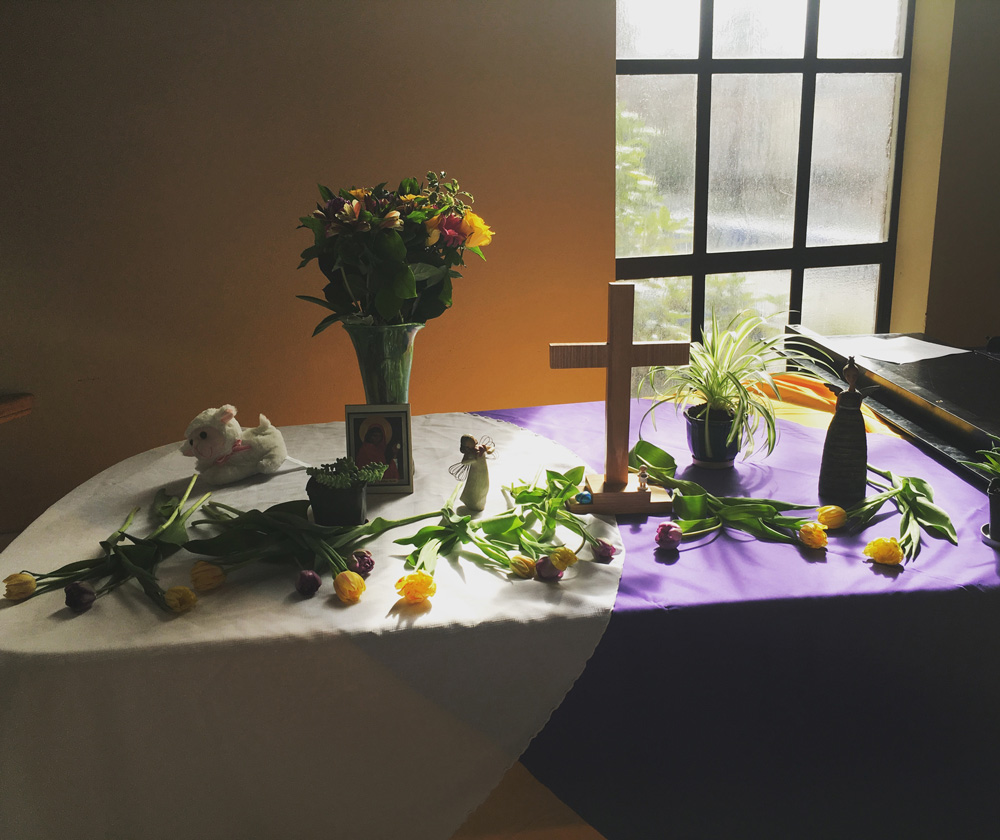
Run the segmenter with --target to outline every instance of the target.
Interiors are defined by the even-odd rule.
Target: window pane
[[[819,57],[840,58],[885,58],[900,57],[902,53],[905,18],[905,0],[839,0],[832,2],[820,2],[818,53]]]
[[[710,325],[713,311],[720,327],[724,327],[737,315],[748,310],[754,312],[767,321],[772,330],[769,335],[780,333],[788,320],[789,293],[791,271],[761,271],[711,275],[706,276],[705,323]]]
[[[808,246],[885,242],[892,183],[899,76],[895,74],[820,74],[817,80],[807,237]]]
[[[745,250],[787,247],[792,245],[802,75],[733,75],[713,75],[711,126],[710,175],[708,206],[708,251]]]
[[[713,26],[713,57],[718,58],[801,58],[804,54],[806,0],[715,0]]]
[[[801,324],[823,335],[840,335],[869,334],[875,329],[875,305],[879,276],[879,265],[861,265],[808,269],[804,273],[803,299]]]
[[[668,3],[661,0],[617,0],[617,57],[622,58],[694,58],[698,57],[700,9],[700,0],[672,0]]]
[[[689,341],[691,334],[691,277],[654,278],[634,281],[635,289],[635,303],[633,325],[633,338],[637,341]],[[631,392],[633,396],[641,395],[639,391],[642,381],[648,375],[649,367],[637,367],[632,369]],[[641,396],[651,396],[648,384],[642,387]]]
[[[691,252],[694,193],[696,76],[621,76],[617,78],[616,160],[616,256],[659,255]]]

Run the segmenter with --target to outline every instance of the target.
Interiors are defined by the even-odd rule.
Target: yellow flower
[[[402,202],[406,203],[414,201],[422,196],[415,194],[405,194],[407,195],[400,196],[399,199]]]
[[[902,562],[903,556],[902,550],[895,538],[878,538],[868,543],[863,552],[865,556],[869,557],[876,563],[888,565],[896,565]]]
[[[190,574],[192,584],[194,589],[202,592],[211,590],[216,588],[226,581],[226,575],[223,569],[216,564],[204,561],[197,561],[192,568]]]
[[[561,571],[565,571],[569,567],[575,564],[578,559],[575,553],[571,550],[565,547],[558,547],[548,554],[549,560],[552,566]]]
[[[818,522],[808,522],[800,527],[798,536],[802,543],[811,548],[825,548],[827,544],[826,526]]]
[[[534,560],[520,555],[516,555],[511,558],[510,565],[511,572],[521,578],[528,579],[535,577],[536,564]]]
[[[36,580],[31,574],[22,572],[11,575],[4,579],[5,589],[4,597],[13,601],[21,601],[30,597],[35,591],[37,584]]]
[[[349,190],[349,193],[357,199],[361,199],[371,194],[371,190],[367,188],[356,188]]]
[[[492,239],[494,233],[481,217],[470,210],[466,210],[461,225],[461,229],[466,237],[465,246],[472,247],[489,245]]]
[[[425,246],[429,247],[435,244],[438,240],[440,236],[439,226],[444,217],[443,212],[425,220],[424,225],[428,233]]]
[[[433,576],[422,570],[420,570],[397,580],[395,587],[404,600],[413,604],[422,602],[435,594],[436,586]]]
[[[197,604],[197,597],[195,593],[187,587],[181,586],[176,586],[167,590],[164,595],[168,608],[177,613],[182,613],[190,610]]]
[[[820,524],[829,529],[837,529],[841,527],[845,524],[847,517],[845,510],[841,507],[834,505],[829,505],[817,508],[817,518]]]
[[[342,571],[334,578],[334,588],[339,599],[346,604],[353,604],[359,602],[366,587],[365,581],[360,575],[355,572],[349,571]]]

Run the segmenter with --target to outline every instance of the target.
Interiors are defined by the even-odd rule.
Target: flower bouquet
[[[452,305],[452,281],[462,275],[454,267],[464,265],[464,252],[471,252],[484,259],[481,248],[491,242],[493,232],[470,207],[473,197],[461,189],[456,180],[444,181],[444,174],[427,173],[426,186],[411,178],[402,181],[396,190],[387,190],[384,183],[371,188],[340,189],[338,193],[319,185],[322,201],[311,215],[300,218],[301,226],[313,231],[314,244],[301,253],[300,269],[315,259],[327,280],[322,298],[305,295],[297,297],[317,304],[332,312],[315,327],[314,336],[336,322],[373,325],[420,324],[439,316]]]

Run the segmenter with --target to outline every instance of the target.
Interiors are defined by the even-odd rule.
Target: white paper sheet
[[[830,347],[844,356],[861,356],[874,360],[900,364],[945,356],[970,352],[962,349],[933,343],[906,336],[883,338],[875,336],[851,336],[849,337],[833,337],[826,339]]]

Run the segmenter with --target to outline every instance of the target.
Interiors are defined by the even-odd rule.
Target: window
[[[617,0],[616,278],[637,282],[635,338],[650,340],[698,338],[708,312],[725,322],[738,311],[752,308],[776,328],[798,323],[824,334],[885,332],[889,325],[914,0]]]

